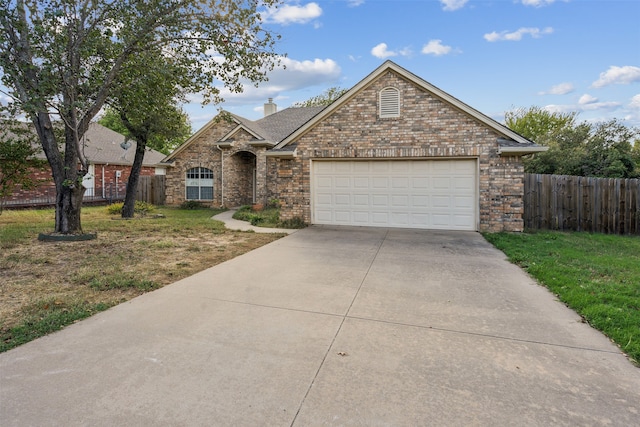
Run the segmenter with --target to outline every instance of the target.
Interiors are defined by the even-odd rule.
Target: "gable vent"
[[[380,91],[379,96],[379,118],[396,118],[400,116],[400,92],[397,88],[389,87]]]

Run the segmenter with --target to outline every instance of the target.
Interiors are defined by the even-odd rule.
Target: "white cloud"
[[[454,11],[459,9],[463,7],[469,1],[467,0],[440,0],[440,1],[443,6],[443,10],[448,11]]]
[[[553,33],[553,28],[549,27],[542,29],[531,27],[524,27],[512,32],[504,31],[499,33],[495,31],[484,35],[485,40],[490,42],[503,41],[520,41],[525,35],[529,35],[533,38],[539,38],[545,35]]]
[[[521,3],[526,6],[540,7],[549,5],[554,3],[556,1],[554,0],[521,0]]]
[[[628,84],[636,82],[640,82],[640,67],[632,66],[625,66],[621,67],[615,66],[611,66],[608,70],[600,74],[599,79],[592,84],[591,87],[598,88],[614,84]]]
[[[598,100],[598,98],[596,98],[588,94],[585,94],[581,96],[578,101],[578,104],[583,105],[596,103]]]
[[[365,3],[365,0],[348,0],[348,6],[351,7],[357,7]]]
[[[637,109],[640,110],[640,94],[636,94],[638,95],[633,96],[629,104],[629,107],[633,109]]]
[[[410,48],[406,47],[398,51],[389,50],[387,43],[380,43],[371,49],[371,54],[376,57],[381,59],[398,56],[409,56],[413,53]]]
[[[425,45],[423,47],[421,52],[424,54],[431,55],[439,56],[448,54],[452,51],[452,47],[450,46],[443,45],[441,40],[435,39],[436,40],[431,40]]]
[[[381,43],[372,48],[371,53],[374,56],[382,59],[390,57],[397,56],[397,52],[389,51],[386,43]]]
[[[573,92],[575,88],[574,87],[572,83],[565,82],[557,85],[552,86],[548,91],[539,92],[539,95],[545,95],[549,94],[554,95],[564,95]]]
[[[269,8],[262,15],[266,22],[277,23],[283,25],[287,25],[292,23],[301,24],[307,23],[321,16],[323,12],[320,6],[317,3],[313,2],[302,6],[298,5],[285,4],[276,8]]]

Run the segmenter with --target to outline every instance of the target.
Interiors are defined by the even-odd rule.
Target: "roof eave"
[[[252,141],[248,142],[249,145],[256,148],[265,147],[272,147],[276,145],[276,143],[271,141],[265,140],[255,140],[257,141]]]
[[[498,154],[501,156],[520,156],[542,152],[547,151],[549,147],[543,146],[525,146],[521,147],[500,147],[498,150]]]
[[[292,159],[297,157],[296,151],[292,151],[266,151],[265,154],[268,157],[284,159]]]

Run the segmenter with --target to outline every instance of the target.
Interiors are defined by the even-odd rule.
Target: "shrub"
[[[155,206],[149,203],[141,201],[135,201],[134,212],[143,215],[155,211]],[[122,214],[122,210],[124,205],[125,204],[121,202],[111,204],[107,208],[107,212],[112,215],[118,215]]]
[[[283,220],[279,222],[279,227],[281,228],[292,229],[298,229],[305,228],[307,225],[301,217],[293,217],[293,218],[285,220]]]
[[[201,202],[193,200],[189,200],[184,202],[180,205],[180,209],[191,210],[195,210],[202,209],[206,208]]]

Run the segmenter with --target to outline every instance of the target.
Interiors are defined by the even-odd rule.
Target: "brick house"
[[[83,139],[84,154],[90,162],[89,171],[83,182],[86,189],[84,197],[85,201],[114,200],[123,200],[126,192],[126,186],[135,154],[136,141],[130,141],[130,146],[125,150],[119,145],[125,141],[124,136],[97,123],[91,123]],[[32,168],[32,177],[38,184],[36,188],[31,190],[16,189],[5,201],[6,207],[48,205],[54,204],[56,192],[51,172],[43,152],[39,152],[36,157],[41,160],[46,160],[44,169]],[[165,175],[166,167],[160,163],[165,155],[155,150],[147,148],[141,171],[141,176]]]
[[[388,60],[328,107],[289,108],[279,112],[271,101],[265,105],[265,117],[254,122],[230,113],[221,113],[164,160],[168,165],[166,180],[166,199],[168,204],[179,204],[186,200],[199,200],[215,206],[235,207],[253,203],[265,204],[275,199],[281,204],[281,219],[301,218],[307,223],[318,224],[491,231],[521,231],[523,227],[523,168],[521,157],[544,149],[394,63]]]

